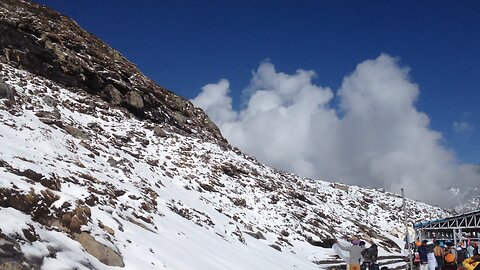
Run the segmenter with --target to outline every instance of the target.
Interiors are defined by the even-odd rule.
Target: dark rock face
[[[38,4],[20,0],[1,0],[0,5],[0,61],[23,69],[69,87],[80,88],[109,102],[115,106],[123,106],[138,117],[144,119],[148,119],[155,123],[166,123],[173,127],[175,131],[185,135],[192,134],[207,140],[214,140],[226,146],[226,141],[222,136],[218,128],[200,108],[194,108],[192,103],[159,86],[142,74],[135,65],[126,60],[119,52],[113,49],[91,34],[83,30],[72,20],[58,13]]]

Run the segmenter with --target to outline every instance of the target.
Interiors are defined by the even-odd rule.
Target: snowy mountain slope
[[[397,194],[317,180],[306,179],[265,166],[229,145],[203,111],[184,99],[156,85],[116,51],[82,29],[73,21],[51,10],[28,1],[2,0],[0,7],[0,268],[26,269],[317,269],[340,263],[331,250],[332,239],[361,238],[371,243],[377,243],[383,256],[398,256],[402,250],[401,199]],[[441,209],[408,199],[409,222],[440,217],[447,214]]]
[[[379,244],[384,254],[399,254],[401,241],[389,233],[401,226],[401,199],[398,195],[380,191],[302,178],[267,167],[233,148],[226,148],[192,136],[178,135],[167,126],[161,126],[148,121],[141,121],[124,109],[112,107],[104,101],[76,88],[67,89],[53,82],[2,63],[1,76],[15,93],[14,100],[2,99],[0,103],[0,194],[0,213],[3,221],[0,226],[4,239],[18,245],[14,258],[44,269],[62,269],[66,265],[83,269],[109,269],[116,265],[128,269],[253,269],[318,269],[314,261],[328,260],[332,254],[330,238],[360,238]],[[409,200],[410,221],[435,218],[446,214],[440,209]]]

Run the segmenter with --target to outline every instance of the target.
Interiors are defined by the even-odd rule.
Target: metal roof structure
[[[453,241],[456,246],[460,242],[461,242],[465,239],[471,239],[480,240],[480,210],[455,216],[424,222],[414,224],[414,228],[416,233],[416,239],[420,241],[424,239],[448,240]]]

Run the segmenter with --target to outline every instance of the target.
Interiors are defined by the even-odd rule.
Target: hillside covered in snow
[[[146,77],[117,52],[83,30],[71,20],[53,11],[29,2],[6,0],[0,3],[0,125],[0,266],[15,269],[319,269],[342,263],[330,248],[333,240],[358,238],[378,245],[385,264],[400,266],[403,243],[402,226],[402,199],[398,194],[319,180],[307,179],[266,166],[227,143],[207,116],[188,101],[157,85]],[[442,209],[407,199],[409,223],[447,215]]]

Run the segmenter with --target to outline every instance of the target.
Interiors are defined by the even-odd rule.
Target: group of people
[[[435,242],[424,240],[425,241],[415,243],[414,252],[418,255],[415,260],[419,266],[419,270],[480,270],[480,248],[478,244],[474,242],[466,244],[460,244],[456,247],[450,242],[444,244],[440,241]],[[349,252],[349,256],[346,260],[347,264],[347,270],[388,270],[387,266],[380,269],[378,262],[378,248],[376,244],[372,244],[367,249],[365,241],[355,240],[351,240],[352,245],[346,246],[336,242],[335,245],[340,249]],[[342,252],[336,252],[339,254]]]
[[[347,270],[379,270],[378,259],[378,248],[376,244],[372,244],[370,247],[366,248],[366,242],[358,240],[351,240],[352,246],[345,246],[337,242],[336,241],[336,245],[341,249],[349,252],[349,258],[347,262]],[[386,270],[384,267],[380,270]]]
[[[444,244],[438,241],[434,243],[431,241],[424,240],[424,241],[415,243],[416,253],[418,256],[415,261],[419,264],[420,270],[480,270],[480,254],[479,256],[480,249],[476,243],[472,242],[465,246],[463,242],[456,247],[450,242]]]

